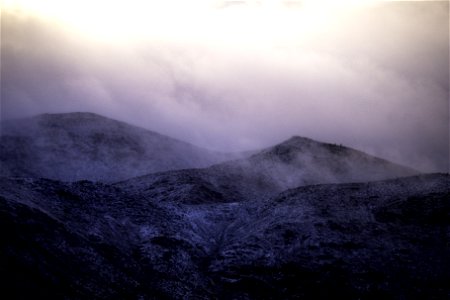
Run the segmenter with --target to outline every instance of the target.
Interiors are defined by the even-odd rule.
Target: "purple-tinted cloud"
[[[48,112],[92,111],[125,121],[203,146],[224,150],[244,150],[266,146],[283,140],[293,135],[301,135],[325,141],[345,144],[427,171],[447,171],[449,155],[448,60],[448,3],[422,3],[402,2],[379,5],[357,12],[349,18],[306,37],[279,33],[290,38],[274,41],[260,36],[254,46],[223,42],[211,33],[211,39],[149,40],[119,44],[93,40],[39,18],[21,18],[7,12],[2,15],[2,119]]]

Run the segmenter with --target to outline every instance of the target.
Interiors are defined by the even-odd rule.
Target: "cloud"
[[[273,15],[266,11],[257,18],[246,10],[239,13],[239,17],[256,23],[243,29],[245,22],[232,23],[234,19],[221,12],[216,24],[213,17],[205,17],[207,31],[195,26],[184,30],[182,35],[170,34],[164,39],[159,35],[130,40],[101,39],[44,18],[6,13],[2,15],[2,119],[47,112],[91,111],[122,120],[207,147],[224,150],[242,150],[268,146],[294,135],[302,135],[320,140],[348,145],[427,171],[448,169],[449,126],[448,119],[448,3],[418,3],[407,2],[380,4],[347,12],[342,16],[319,24],[315,21],[296,21],[298,16],[307,16],[301,8],[277,13],[283,23],[271,25],[265,18]],[[302,28],[309,24],[313,28]]]

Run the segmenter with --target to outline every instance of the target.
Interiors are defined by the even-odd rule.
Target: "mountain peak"
[[[85,179],[89,180],[109,182],[122,180],[151,173],[180,169],[205,167],[235,157],[231,154],[214,152],[152,131],[93,113],[87,112],[74,112],[70,113],[43,114],[28,118],[12,120],[2,123],[2,131],[0,137],[0,175],[11,176],[41,177],[68,181],[72,181]]]
[[[322,142],[309,138],[294,135],[287,140],[271,148],[272,149],[290,149],[291,151],[298,150],[313,149],[313,148],[317,149],[326,150],[335,154],[342,154],[349,151],[359,152],[351,148],[338,144]]]
[[[95,113],[89,112],[71,112],[67,113],[45,113],[37,116],[54,117],[59,117],[57,116],[64,117],[79,117],[102,118],[106,118],[103,116]]]
[[[80,121],[78,120],[87,121],[94,121],[98,120],[98,121],[102,120],[107,121],[107,120],[116,122],[120,122],[118,121],[95,113],[89,112],[72,112],[68,113],[46,113],[35,116],[35,118],[39,120],[52,121]]]
[[[306,178],[307,183],[328,182],[346,182],[366,180],[366,181],[413,175],[418,174],[415,170],[402,166],[343,145],[320,142],[312,139],[299,136],[292,136],[291,138],[277,145],[266,149],[259,153],[253,155],[250,159],[253,169],[269,170],[285,182],[298,177],[298,180],[294,180],[295,184],[299,185],[303,185],[303,179]],[[288,175],[287,169],[293,171]],[[305,178],[304,174],[309,174]]]
[[[278,145],[296,146],[305,145],[303,144],[308,144],[316,142],[317,144],[317,142],[309,138],[308,138],[295,135]]]

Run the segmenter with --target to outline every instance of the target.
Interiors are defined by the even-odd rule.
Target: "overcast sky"
[[[27,1],[6,1],[2,10],[1,61],[1,119],[20,117],[49,112],[90,111],[124,121],[205,147],[227,151],[255,149],[283,141],[293,135],[305,136],[322,141],[343,144],[426,171],[447,171],[449,156],[449,10],[447,1],[404,1],[392,2],[370,1],[182,1],[178,0],[164,1],[86,1],[31,0]]]

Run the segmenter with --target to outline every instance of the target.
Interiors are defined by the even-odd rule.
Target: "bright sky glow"
[[[229,1],[206,1],[202,0],[190,1],[106,0],[3,0],[3,6],[22,15],[30,14],[54,21],[88,37],[120,43],[147,40],[160,40],[196,42],[218,44],[238,44],[244,47],[268,42],[275,43],[290,40],[294,37],[303,38],[331,27],[331,23],[339,21],[355,9],[375,2],[370,0],[360,1],[333,1],[329,0],[288,2],[284,1],[247,1],[242,4],[234,5]]]

